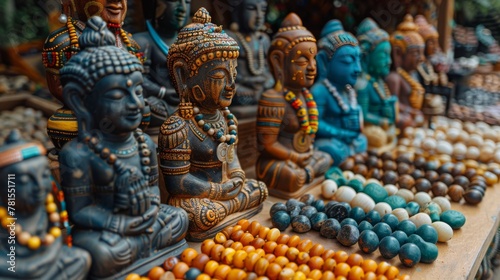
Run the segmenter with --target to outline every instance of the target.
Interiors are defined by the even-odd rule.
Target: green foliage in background
[[[17,0],[0,0],[0,47],[8,47],[17,45],[35,40],[45,39],[48,33],[48,23],[46,10],[53,7],[53,1],[49,0],[25,0],[21,1]]]
[[[467,21],[471,21],[478,16],[486,15],[494,11],[500,11],[500,0],[455,0],[455,12],[463,16],[463,20]]]

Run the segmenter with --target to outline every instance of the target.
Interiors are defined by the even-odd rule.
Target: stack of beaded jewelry
[[[216,130],[217,128],[213,126],[214,125],[203,120],[204,115],[200,113],[199,107],[194,107],[193,109],[195,116],[195,120],[200,128],[205,132],[216,140],[220,142],[225,142],[230,145],[236,142],[237,138],[237,127],[234,119],[234,115],[233,115],[226,106],[223,110],[223,114],[226,118],[228,134],[225,134],[226,130],[223,126]]]
[[[60,213],[59,211],[60,221],[66,231],[66,238],[65,242],[68,247],[72,247],[72,243],[71,228],[69,222],[68,213],[66,207],[65,199],[64,197],[64,193],[57,182],[52,177],[52,193],[57,195],[56,197],[60,205]]]
[[[284,89],[285,100],[289,103],[296,112],[296,116],[298,117],[301,128],[305,132],[310,135],[314,135],[318,129],[318,114],[317,105],[314,99],[312,94],[306,88],[302,88],[302,93],[306,100],[307,111],[303,106],[303,102],[291,91]]]

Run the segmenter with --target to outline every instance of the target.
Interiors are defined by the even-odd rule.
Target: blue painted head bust
[[[144,107],[142,65],[136,57],[113,45],[114,35],[107,30],[105,22],[100,17],[91,17],[78,41],[83,50],[69,60],[61,72],[64,100],[78,117],[78,137],[65,145],[59,155],[61,179],[61,184],[65,194],[70,221],[74,224],[73,233],[74,244],[87,250],[92,257],[91,278],[119,278],[132,271],[144,273],[164,260],[166,255],[177,255],[186,244],[184,238],[188,225],[187,213],[181,209],[161,204],[158,183],[158,168],[155,145],[149,136],[138,129]]]
[[[362,54],[361,62],[363,69],[363,73],[358,80],[356,87],[358,94],[358,101],[363,110],[364,119],[366,123],[365,135],[367,135],[369,146],[377,148],[391,142],[395,137],[395,133],[394,126],[396,118],[398,100],[396,96],[392,96],[390,91],[384,80],[386,76],[390,73],[391,59],[391,46],[388,33],[380,28],[371,18],[367,18],[361,22],[358,28],[358,37]]]
[[[349,156],[366,151],[367,143],[366,137],[361,132],[363,125],[363,118],[361,109],[356,100],[356,93],[353,88],[361,71],[360,60],[360,50],[357,39],[350,33],[344,31],[342,24],[337,20],[331,20],[326,24],[321,33],[321,38],[318,43],[318,53],[316,57],[318,68],[318,78],[311,90],[317,103],[320,120],[315,145],[318,149],[329,153],[334,160],[334,164],[338,165]]]
[[[0,177],[4,183],[0,186],[0,260],[1,264],[0,279],[85,279],[89,270],[91,261],[88,253],[82,249],[63,245],[60,227],[62,220],[56,205],[54,196],[51,192],[52,180],[45,149],[41,144],[34,142],[26,142],[21,139],[18,131],[14,130],[10,133],[4,145],[0,147]]]

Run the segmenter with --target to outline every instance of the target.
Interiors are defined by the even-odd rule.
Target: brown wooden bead
[[[448,186],[451,186],[449,185],[453,184],[454,178],[451,174],[447,173],[442,173],[439,177],[439,179],[438,180],[442,182]]]
[[[215,244],[212,248],[211,252],[210,253],[210,257],[211,259],[217,261],[218,263],[221,259],[222,254],[225,248],[220,244]]]
[[[207,255],[202,253],[202,254],[197,255],[193,260],[192,262],[192,266],[200,270],[200,271],[204,271],[204,268],[210,259],[211,258]]]
[[[353,169],[352,169],[355,174],[359,174],[363,176],[366,176],[368,172],[368,167],[367,169],[366,165],[362,164],[358,164],[356,165],[355,165]]]
[[[364,258],[359,254],[354,253],[350,255],[349,256],[346,262],[352,267],[355,266],[361,266],[362,262],[363,264]]]
[[[282,269],[279,265],[275,263],[271,263],[267,269],[266,274],[267,278],[268,276],[270,280],[274,280],[278,279],[280,272],[281,274]]]
[[[361,154],[355,154],[353,157],[356,164],[364,164],[365,160],[365,156],[364,156]]]
[[[464,176],[460,175],[458,176],[456,176],[454,181],[453,184],[457,184],[461,186],[465,189],[469,186],[470,182],[468,178]]]
[[[462,198],[463,196],[464,190],[460,185],[454,184],[449,187],[448,194],[451,200],[455,202],[459,202]]]
[[[242,236],[240,240],[239,240],[243,245],[244,246],[250,245],[253,240],[254,240],[254,236],[250,233],[249,232],[245,232]]]
[[[241,242],[235,242],[231,244],[231,248],[235,249],[236,250],[240,250],[244,247]]]
[[[267,241],[263,247],[264,251],[267,253],[274,253],[274,251],[278,244],[274,241]]]
[[[252,271],[253,273],[255,264],[261,257],[258,254],[254,252],[250,252],[245,260],[245,267],[248,272]]]
[[[425,172],[425,178],[430,181],[429,182],[433,183],[437,181],[439,179],[439,175],[436,171],[432,170],[429,170]]]
[[[290,238],[290,236],[286,234],[282,233],[281,233],[276,242],[279,244],[287,244]]]
[[[249,244],[255,247],[256,249],[261,248],[264,246],[266,241],[263,239],[259,237],[258,237],[253,240],[251,240],[253,241]]]
[[[258,260],[257,261],[253,270],[257,275],[261,276],[265,275],[266,271],[267,270],[270,263],[266,258],[262,258]]]
[[[209,255],[213,246],[215,245],[215,242],[211,239],[205,239],[201,245],[201,249],[202,253]]]
[[[323,269],[327,271],[333,271],[333,270],[335,267],[337,263],[335,260],[336,259],[331,258],[327,258],[327,260],[326,258],[323,265]]]
[[[245,266],[245,259],[247,258],[248,254],[246,251],[242,250],[237,250],[233,258],[233,266],[237,268],[243,269]]]
[[[299,236],[298,235],[295,235],[291,236],[287,244],[290,247],[297,247],[301,240]]]
[[[400,188],[409,189],[411,190],[413,188],[415,184],[415,180],[414,179],[411,175],[405,174],[406,175],[402,175],[399,177],[398,184]]]
[[[351,158],[348,158],[338,166],[343,170],[352,170],[354,168],[355,164],[355,163],[354,159],[350,157]]]
[[[476,169],[474,168],[467,168],[464,173],[463,175],[467,177],[469,180],[473,177],[478,174]]]
[[[250,225],[250,222],[248,220],[244,219],[239,221],[238,221],[237,225],[240,225],[242,230],[244,231],[248,231],[247,230]]]
[[[398,175],[410,174],[412,171],[412,169],[410,165],[404,162],[400,162],[402,163],[398,163],[397,168],[397,172],[400,174]]]
[[[161,267],[160,267],[156,266],[158,267],[154,267],[149,271],[148,275],[147,275],[150,280],[159,280],[161,276],[165,273],[165,270]]]
[[[235,241],[234,241],[230,239],[231,240],[226,240],[222,245],[226,248],[230,248]]]
[[[369,168],[377,168],[378,166],[378,161],[379,159],[375,156],[369,156],[366,161],[366,166]]]
[[[278,244],[274,250],[274,255],[276,255],[276,257],[283,256],[285,256],[289,248],[290,247],[285,244]]]
[[[176,257],[169,257],[163,262],[163,266],[162,266],[164,270],[168,271],[172,271],[175,266],[180,260]]]
[[[255,251],[261,250],[264,251],[261,249],[254,249],[256,248],[250,245],[246,245],[248,246],[244,246],[241,250],[243,250],[247,252],[248,253]]]
[[[392,152],[388,151],[383,153],[382,153],[380,157],[381,159],[385,161],[388,160],[394,160],[394,158]]]
[[[244,231],[240,229],[241,230],[236,230],[232,233],[230,238],[235,241],[240,241],[241,238],[245,232]]]
[[[331,249],[327,249],[329,250],[325,250],[322,255],[321,255],[323,259],[333,258],[334,254],[335,256],[335,251]]]
[[[312,247],[315,244],[309,239],[304,239],[306,240],[302,240],[297,247],[298,250],[302,252],[309,252]]]
[[[438,182],[434,182],[432,186],[432,192],[434,196],[446,196],[447,192],[448,192],[448,188],[446,184],[442,182],[436,181]]]
[[[230,266],[229,265],[221,264],[220,264],[215,271],[214,276],[214,278],[222,280],[224,280],[228,277],[227,276],[231,271],[232,270]]]
[[[324,246],[320,243],[317,243],[313,245],[313,246],[309,252],[309,253],[311,257],[316,256],[321,256],[325,251],[325,250]]]
[[[289,247],[285,255],[289,260],[293,262],[296,259],[300,252],[297,248],[293,247]]]
[[[386,170],[388,171],[385,171],[382,177],[382,180],[384,184],[396,184],[398,180],[398,176],[396,172],[391,170]]]
[[[181,261],[185,262],[188,266],[192,266],[192,262],[194,258],[198,255],[198,253],[195,249],[191,248],[187,248],[182,252],[181,257],[180,256]]]
[[[383,163],[383,170],[386,171],[391,170],[393,171],[397,170],[397,166],[395,162],[391,160],[385,160]]]
[[[414,162],[414,166],[419,169],[424,167],[427,161],[424,157],[420,156],[419,156],[415,158]]]
[[[463,197],[467,203],[475,205],[481,202],[483,197],[483,195],[477,190],[468,190],[464,193]]]
[[[233,226],[229,226],[229,227],[224,228],[221,232],[225,235],[228,240],[233,232],[234,227]]]
[[[454,176],[458,176],[463,174],[465,172],[466,168],[465,164],[461,163],[463,162],[460,162],[456,163],[452,170],[451,174]]]
[[[296,263],[300,265],[303,264],[307,264],[310,259],[310,255],[306,252],[300,252],[295,260]]]
[[[370,168],[367,174],[367,178],[373,178],[379,180],[382,178],[383,173],[381,169],[374,167],[372,168]]]
[[[250,232],[255,238],[258,235],[261,228],[262,227],[260,223],[256,221],[252,221],[252,222],[248,228],[247,227],[248,232]],[[261,238],[263,238],[262,235]]]
[[[416,179],[415,185],[415,189],[416,187],[417,192],[428,192],[431,190],[432,186],[430,182],[425,178],[421,178],[417,180]]]
[[[321,270],[322,269],[324,264],[324,260],[319,256],[315,256],[311,257],[307,264],[312,270],[317,269]]]
[[[189,267],[186,263],[182,262],[178,262],[174,267],[172,271],[177,279],[183,279],[185,274],[189,269]]]

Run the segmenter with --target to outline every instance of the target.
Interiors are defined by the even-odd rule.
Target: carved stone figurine
[[[396,138],[395,126],[398,113],[398,98],[392,94],[384,80],[390,72],[391,60],[391,47],[388,33],[382,29],[370,18],[367,18],[360,23],[357,35],[362,53],[361,62],[363,73],[358,79],[356,86],[357,92],[357,99],[363,111],[365,126],[363,132],[366,136],[368,140],[368,145],[373,148],[380,148],[388,144],[393,143]]]
[[[268,35],[261,31],[264,27],[266,11],[268,5],[266,0],[243,0],[232,14],[232,19],[231,30],[226,33],[235,39],[240,47],[240,54],[238,61],[236,83],[236,94],[233,99],[232,106],[242,117],[255,117],[256,108],[252,109],[251,116],[242,112],[243,108],[249,108],[248,105],[256,105],[262,93],[274,85],[274,81],[268,67],[266,58],[270,43],[270,39]]]
[[[78,137],[65,145],[59,155],[61,178],[61,183],[65,194],[70,220],[74,225],[73,232],[74,244],[89,251],[93,259],[90,276],[94,278],[118,278],[132,271],[145,274],[151,266],[160,264],[164,260],[166,255],[177,255],[186,245],[184,238],[188,225],[187,214],[182,209],[160,204],[158,181],[158,166],[155,145],[149,136],[138,129],[141,121],[144,104],[142,84],[142,65],[136,57],[114,46],[115,36],[106,28],[106,24],[100,17],[91,17],[79,39],[80,52],[71,58],[61,70],[61,81],[64,88],[64,100],[75,113],[78,119],[79,131]]]
[[[42,58],[46,73],[47,82],[51,94],[65,105],[56,111],[49,119],[47,125],[47,131],[49,136],[57,149],[61,149],[64,144],[77,136],[77,121],[75,116],[71,110],[64,103],[59,71],[66,64],[69,59],[81,50],[78,40],[85,26],[85,22],[92,16],[100,16],[108,24],[108,28],[114,33],[115,45],[126,50],[137,57],[142,61],[143,53],[139,51],[139,47],[129,34],[121,28],[127,12],[127,0],[62,0],[63,12],[65,13],[59,18],[64,22],[64,26],[50,33],[44,44],[42,52]],[[150,114],[148,106],[144,113],[142,127],[146,127],[149,123]]]
[[[367,138],[361,133],[363,126],[363,118],[362,109],[358,104],[353,86],[361,72],[360,59],[360,51],[357,39],[350,33],[344,31],[341,22],[337,20],[331,20],[326,24],[321,33],[321,38],[318,43],[319,50],[316,59],[318,66],[318,77],[316,83],[312,86],[311,91],[317,103],[319,115],[319,124],[314,145],[320,150],[329,153],[335,164],[338,165],[348,157],[355,154],[365,152],[367,148]]]
[[[168,57],[168,66],[172,80],[181,100],[177,111],[163,123],[158,140],[160,166],[169,195],[168,204],[186,209],[190,220],[188,237],[192,240],[203,240],[213,235],[229,224],[233,224],[239,219],[252,216],[261,210],[263,201],[268,197],[267,189],[264,183],[251,179],[247,179],[240,165],[236,150],[238,142],[238,122],[228,108],[235,93],[236,61],[239,51],[237,43],[223,31],[221,26],[212,24],[210,16],[205,8],[200,8],[195,14],[191,23],[180,30],[177,40],[171,46]]]
[[[70,248],[63,244],[60,226],[60,217],[54,197],[51,193],[51,174],[44,147],[38,143],[21,141],[19,131],[13,131],[8,137],[4,146],[0,147],[0,177],[4,182],[0,190],[0,219],[1,223],[0,232],[0,279],[86,279],[91,263],[90,255],[84,250],[74,247]]]
[[[416,72],[418,65],[424,60],[424,42],[421,36],[417,33],[418,28],[415,24],[411,15],[406,15],[403,22],[399,24],[396,31],[391,35],[390,40],[392,48],[393,71],[387,76],[386,81],[391,92],[398,97],[400,113],[398,126],[403,128],[407,126],[417,126],[422,124],[423,120],[423,116],[421,110],[423,102],[425,91],[423,87],[419,82],[416,76]]]
[[[147,132],[150,134],[159,134],[159,128],[166,118],[176,110],[179,103],[179,98],[170,80],[167,64],[167,57],[170,45],[177,39],[178,30],[186,24],[190,11],[190,0],[157,0],[155,1],[143,1],[143,10],[145,15],[147,31],[136,34],[134,34],[134,38],[141,48],[145,55],[146,59],[144,63],[144,93],[151,110],[151,122]]]
[[[301,20],[296,14],[290,13],[283,21],[281,27],[273,38],[268,55],[269,64],[276,82],[274,88],[264,92],[259,102],[257,121],[257,138],[260,154],[256,166],[257,179],[262,180],[267,184],[271,194],[277,196],[286,198],[300,196],[313,186],[312,182],[317,177],[321,177],[332,164],[332,159],[327,153],[319,151],[313,149],[314,138],[318,128],[318,109],[312,94],[307,90],[314,82],[316,75],[316,64],[315,57],[317,52],[316,39],[302,24]]]

